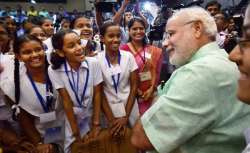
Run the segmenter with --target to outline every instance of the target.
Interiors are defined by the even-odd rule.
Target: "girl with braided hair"
[[[42,42],[34,36],[25,35],[18,38],[14,43],[14,51],[15,55],[14,68],[14,80],[11,76],[5,80],[1,82],[1,88],[5,95],[8,102],[12,105],[13,113],[14,118],[18,121],[23,133],[36,147],[38,153],[53,153],[58,152],[60,142],[62,142],[63,138],[63,119],[60,119],[59,116],[63,115],[58,102],[57,95],[53,90],[47,71],[48,63],[45,54]],[[20,65],[23,65],[22,69],[20,69]]]
[[[18,125],[15,121],[12,120],[11,113],[11,109],[6,104],[4,98],[4,94],[0,88],[0,145],[3,152],[12,152],[14,153],[23,151],[29,153],[33,153],[31,152],[35,151],[35,147],[29,142],[21,137],[20,138],[20,133]],[[5,26],[0,24],[0,82],[4,81],[5,76],[10,74],[11,70],[13,70],[13,56],[11,55],[5,55],[4,53],[8,44],[9,37]],[[1,84],[0,87],[1,89]]]

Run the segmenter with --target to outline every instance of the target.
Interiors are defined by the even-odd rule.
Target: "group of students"
[[[93,40],[93,31],[91,21],[87,18],[82,16],[77,18],[71,22],[70,29],[63,29],[54,34],[53,24],[51,20],[46,18],[41,20],[40,24],[36,25],[32,25],[26,30],[24,35],[10,39],[8,33],[10,27],[7,22],[0,24],[0,47],[0,61],[1,65],[0,84],[0,123],[0,137],[4,134],[10,135],[11,140],[5,139],[0,139],[0,146],[6,153],[8,150],[17,151],[24,150],[28,152],[51,153],[58,152],[64,147],[64,152],[71,152],[72,146],[84,141],[96,138],[100,132],[102,128],[108,128],[112,136],[117,136],[127,127],[132,128],[135,122],[151,105],[153,101],[158,83],[161,66],[162,52],[159,48],[152,46],[147,43],[145,34],[146,24],[143,19],[136,17],[131,19],[128,24],[129,34],[129,42],[121,46],[121,29],[119,25],[112,21],[105,21],[99,29],[99,34],[101,38],[101,45]],[[4,52],[10,45],[14,56]],[[9,126],[4,126],[4,122],[8,122]],[[10,127],[15,125],[16,129],[12,130]]]

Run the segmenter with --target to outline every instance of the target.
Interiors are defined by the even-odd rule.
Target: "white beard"
[[[194,52],[193,51],[191,52],[178,52],[178,54],[175,50],[173,54],[169,59],[169,61],[171,64],[176,66],[179,67],[187,63],[192,56]]]

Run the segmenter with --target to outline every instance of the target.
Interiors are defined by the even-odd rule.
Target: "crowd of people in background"
[[[154,22],[149,20],[148,16],[140,11],[136,3],[134,10],[128,9],[132,0],[124,0],[118,10],[108,15],[97,9],[93,12],[80,13],[76,10],[71,13],[67,12],[61,7],[55,15],[44,8],[38,11],[32,5],[28,11],[23,10],[19,4],[14,12],[8,7],[0,11],[0,152],[17,153],[23,152],[34,153],[82,153],[100,150],[104,153],[143,153],[147,151],[164,153],[173,152],[202,153],[233,153],[240,152],[249,153],[250,132],[250,107],[240,101],[248,103],[250,93],[249,82],[249,34],[250,8],[248,8],[245,15],[235,16],[222,10],[220,4],[216,1],[209,2],[204,8],[198,7],[183,8],[179,10],[166,9],[164,19],[161,10]],[[162,36],[160,44],[148,37],[152,26],[164,24],[164,33],[157,33]],[[241,74],[238,88],[237,82]],[[244,140],[244,133],[247,141]]]

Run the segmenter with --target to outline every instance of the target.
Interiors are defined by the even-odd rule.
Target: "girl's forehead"
[[[43,47],[41,43],[37,41],[33,40],[29,40],[31,41],[22,42],[24,43],[20,44],[20,51],[33,48],[34,47],[38,47],[36,46]]]
[[[83,17],[81,17],[77,19],[76,22],[76,23],[84,21],[85,22],[91,22],[91,20],[87,18]]]
[[[45,19],[43,23],[51,23],[53,22],[49,19]]]
[[[110,31],[108,32],[114,32],[114,30],[118,31],[116,30],[120,31],[120,27],[117,25],[114,25],[107,27],[106,32]]]
[[[76,35],[78,34],[72,33],[68,33],[66,34],[65,34],[64,38],[65,39],[63,40],[68,42],[80,39],[80,36]]]

